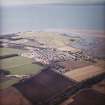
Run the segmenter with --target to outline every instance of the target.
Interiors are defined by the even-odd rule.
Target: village
[[[93,59],[80,49],[71,47],[71,46],[55,47],[51,47],[53,48],[46,46],[46,45],[39,41],[39,42],[35,40],[32,40],[32,38],[23,38],[19,35],[15,35],[15,36],[4,37],[1,41],[1,43],[2,47],[13,48],[22,50],[22,52],[18,52],[18,55],[24,57],[31,59],[32,59],[32,63],[38,63],[44,65],[49,65],[54,68],[59,72],[61,73],[65,72],[65,66],[64,68],[62,64],[62,66],[56,65],[56,67],[54,66],[56,62],[61,62],[62,60],[62,62],[70,60],[68,61],[77,61],[77,60],[81,61],[83,60],[93,62]],[[62,67],[60,68],[58,70],[58,67]]]

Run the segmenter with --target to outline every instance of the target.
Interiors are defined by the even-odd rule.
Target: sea
[[[0,6],[0,34],[7,34],[26,31],[40,30],[42,31],[46,29],[66,29],[83,29],[100,30],[104,30],[105,26],[105,12],[104,14],[105,9],[105,5],[74,5],[64,4],[66,5],[60,4],[46,4],[42,5],[31,5],[5,6]]]

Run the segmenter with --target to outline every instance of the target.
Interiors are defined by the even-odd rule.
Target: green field
[[[1,60],[0,62],[1,68],[2,69],[10,71],[11,74],[16,74],[20,75],[25,74],[35,74],[41,70],[42,68],[43,67],[37,64],[32,64],[32,60],[24,57],[16,56],[17,57],[13,57]]]
[[[12,74],[20,74],[18,75],[26,74],[24,75],[29,74],[36,74],[41,71],[41,69],[44,67],[37,65],[39,64],[26,64],[26,65],[13,68],[9,69],[8,69],[11,73]]]
[[[17,56],[15,57],[14,57],[3,59],[0,61],[1,68],[6,69],[15,67],[27,64],[31,63],[31,59],[25,58],[26,57]]]
[[[18,79],[11,79],[4,81],[0,83],[0,90],[2,90],[9,87],[14,84],[18,82],[20,80]]]
[[[0,48],[0,56],[5,55],[13,54],[16,53],[16,54],[21,52],[23,51],[19,49],[9,48]]]
[[[34,75],[38,73],[42,70],[43,66],[36,64],[32,64],[32,59],[27,58],[19,56],[15,56],[15,57],[8,58],[0,60],[0,69],[7,70],[5,71],[10,71],[10,74],[13,75],[32,75],[32,74]],[[13,79],[6,80],[0,83],[1,84],[0,88],[4,88],[2,89],[6,88],[19,81],[19,79],[15,79],[11,78]],[[17,49],[15,50],[16,49],[6,48],[0,48],[0,50],[3,49],[2,53],[3,51],[2,55],[10,54],[15,53],[17,52],[18,54],[18,50]]]

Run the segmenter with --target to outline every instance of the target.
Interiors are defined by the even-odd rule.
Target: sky
[[[1,4],[1,5],[5,6],[14,5],[21,5],[34,4],[98,4],[102,3],[100,4],[105,3],[105,0],[0,0]]]

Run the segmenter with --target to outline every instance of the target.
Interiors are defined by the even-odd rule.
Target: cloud
[[[1,0],[1,5],[15,5],[28,4],[96,4],[105,3],[105,0]]]

